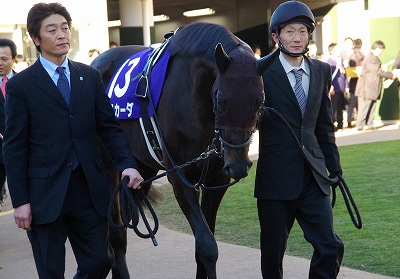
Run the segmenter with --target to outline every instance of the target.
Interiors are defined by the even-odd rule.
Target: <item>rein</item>
[[[133,229],[138,236],[142,238],[151,238],[154,246],[158,245],[155,235],[159,227],[159,222],[156,214],[143,189],[129,189],[127,185],[129,181],[129,177],[124,177],[117,185],[113,191],[107,213],[107,218],[111,227],[115,229],[128,228]],[[140,185],[144,185],[167,175],[172,172],[176,171],[181,180],[185,183],[185,185],[200,192],[200,188],[205,189],[218,189],[232,186],[238,182],[236,180],[227,184],[219,186],[205,186],[203,183],[207,173],[211,154],[215,153],[221,157],[222,155],[217,149],[214,143],[218,138],[217,137],[213,139],[212,144],[208,146],[206,151],[202,153],[197,157],[183,164],[179,165],[174,164],[170,154],[166,148],[167,153],[173,167],[160,174],[159,174],[141,182]],[[206,160],[199,181],[195,184],[190,183],[181,172],[182,169],[195,163],[202,160]],[[118,193],[120,193],[120,209],[122,224],[119,225],[114,222],[112,218],[114,210],[114,205],[117,199]],[[143,209],[141,202],[143,200],[150,212],[154,222],[154,228],[151,228]],[[148,232],[147,234],[142,233],[137,227],[139,223],[139,214],[143,221]]]
[[[322,173],[311,164],[300,142],[292,128],[283,115],[273,108],[269,107],[263,106],[262,110],[267,116],[269,111],[278,116],[280,120],[282,120],[285,125],[288,129],[307,162],[309,162],[309,166],[321,177],[330,183],[332,187],[332,200],[331,204],[333,209],[336,202],[336,191],[335,186],[338,186],[341,192],[345,202],[348,211],[350,216],[353,223],[357,229],[362,229],[362,222],[360,214],[354,200],[348,187],[345,181],[340,174],[336,179],[332,179],[326,176],[328,175]],[[355,212],[356,218],[354,215]]]

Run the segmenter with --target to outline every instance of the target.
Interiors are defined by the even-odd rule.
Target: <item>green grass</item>
[[[381,143],[374,143],[340,147],[341,161],[344,172],[344,177],[361,214],[364,227],[360,230],[356,229],[351,220],[339,190],[337,194],[337,200],[334,213],[335,230],[345,244],[345,255],[342,266],[392,276],[400,277],[400,266],[399,262],[400,246],[400,141],[389,141]],[[218,213],[216,230],[215,234],[218,241],[246,246],[255,248],[259,248],[259,228],[256,204],[256,200],[253,196],[253,187],[256,165],[254,164],[248,177],[228,190],[223,200]],[[155,209],[161,224],[169,228],[191,234],[190,228],[175,199],[170,185],[161,187],[166,199]],[[286,254],[307,258],[311,258],[312,248],[304,239],[301,229],[296,223],[290,235]]]

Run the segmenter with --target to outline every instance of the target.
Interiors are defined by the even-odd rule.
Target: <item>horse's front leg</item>
[[[200,209],[199,200],[199,193],[185,185],[178,179],[175,179],[175,181],[171,180],[170,181],[174,188],[175,196],[181,208],[189,223],[195,238],[195,255],[197,266],[196,279],[217,279],[216,270],[216,264],[218,257],[218,249],[216,241],[213,234],[209,228],[205,217]]]
[[[216,218],[219,206],[225,193],[228,188],[223,188],[216,190],[203,190],[201,200],[201,206],[202,212],[205,218],[209,228],[214,236],[215,230]],[[198,274],[205,273],[200,269],[204,269],[204,265],[200,264],[198,266]],[[215,185],[222,185],[226,184],[230,181],[228,179],[227,182],[221,182]],[[196,261],[197,259],[197,253],[196,255]]]

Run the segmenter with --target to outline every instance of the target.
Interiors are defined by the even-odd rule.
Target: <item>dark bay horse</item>
[[[228,184],[232,179],[239,180],[246,177],[252,164],[248,154],[251,137],[256,127],[259,109],[264,99],[262,78],[257,72],[256,60],[250,47],[236,37],[227,29],[219,25],[204,23],[194,23],[178,29],[169,40],[168,47],[170,57],[161,96],[155,112],[157,122],[162,139],[162,152],[165,166],[161,167],[149,153],[138,119],[119,120],[122,127],[129,136],[134,154],[139,164],[139,171],[145,180],[156,175],[159,170],[173,168],[176,164],[181,165],[198,157],[214,141],[223,156],[210,154],[208,170],[201,184],[200,190],[193,186],[198,182],[203,172],[204,160],[197,161],[180,170],[168,173],[168,180],[172,185],[175,196],[193,232],[195,239],[195,257],[197,264],[196,279],[216,278],[216,264],[218,256],[218,247],[213,234],[215,229],[217,210],[228,187],[212,187]],[[114,74],[127,60],[134,53],[147,49],[142,46],[123,46],[106,51],[94,60],[92,65],[101,71],[106,86],[112,80]],[[125,262],[126,240],[126,230],[117,234],[111,233],[111,243],[115,250],[116,264],[113,270],[113,278],[129,278]],[[151,185],[142,185],[146,192]]]

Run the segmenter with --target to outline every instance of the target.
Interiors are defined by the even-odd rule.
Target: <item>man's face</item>
[[[292,53],[301,53],[306,47],[308,43],[309,37],[308,29],[304,24],[298,23],[291,23],[281,28],[280,35],[279,33],[280,40],[282,44],[285,49]],[[277,34],[273,33],[272,36],[275,42],[278,43],[278,38]]]
[[[53,14],[42,21],[40,32],[40,38],[32,38],[36,46],[40,46],[42,56],[51,61],[56,60],[62,58],[69,52],[70,46],[70,41],[71,33],[67,22],[65,18],[58,14]]]
[[[0,76],[3,76],[8,74],[12,69],[14,64],[14,60],[12,57],[12,52],[10,47],[8,46],[3,46],[5,47],[0,47]]]

